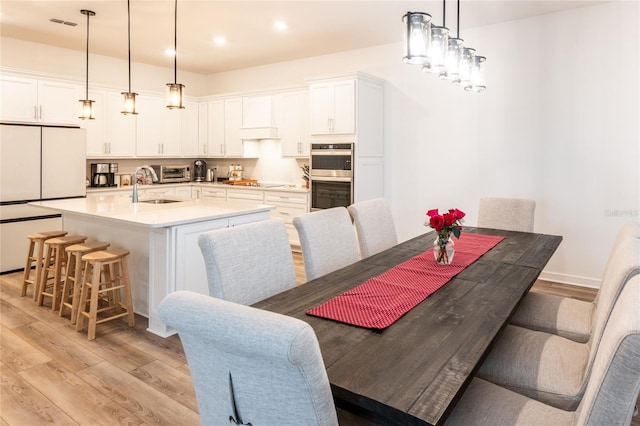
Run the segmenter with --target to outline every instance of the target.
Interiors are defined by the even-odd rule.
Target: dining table
[[[469,227],[464,227],[463,233],[505,237],[500,242],[452,278],[444,285],[387,327],[380,329],[363,327],[307,314],[312,309],[411,259],[432,249],[436,234],[432,231],[400,243],[389,249],[259,302],[251,306],[304,320],[313,328],[318,340],[336,406],[372,424],[395,425],[442,425],[466,388],[520,301],[528,292],[561,242],[562,236]]]

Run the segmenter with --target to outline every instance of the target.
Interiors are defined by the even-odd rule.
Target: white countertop
[[[186,182],[184,183],[175,183],[144,185],[138,185],[138,190],[168,187],[180,187],[189,186],[205,188],[243,189],[251,190],[274,191],[309,193],[309,188],[283,184],[275,186],[270,186],[275,184],[266,184],[262,186],[231,185],[229,184],[206,182]],[[132,191],[132,187],[130,186],[121,187],[87,187],[87,193],[97,193],[111,191]]]
[[[100,196],[81,198],[33,202],[30,205],[71,214],[93,217],[97,219],[138,225],[153,228],[167,227],[212,220],[273,210],[275,206],[242,202],[207,199],[188,200],[179,202],[163,204],[153,204],[141,202],[133,204],[127,194],[122,196]]]

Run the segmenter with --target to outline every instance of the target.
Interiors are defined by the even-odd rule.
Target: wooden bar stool
[[[66,254],[65,250],[68,246],[85,242],[88,237],[79,235],[66,236],[49,239],[44,242],[47,248],[43,263],[43,270],[38,287],[39,294],[38,305],[42,306],[45,297],[52,297],[51,309],[55,311],[59,308],[59,303],[63,273],[63,269],[66,265]],[[51,289],[50,293],[46,290]]]
[[[34,288],[33,297],[34,302],[38,299],[38,284],[40,281],[42,271],[44,252],[44,243],[47,239],[64,236],[68,232],[60,230],[61,231],[50,231],[37,233],[28,235],[27,237],[30,241],[27,255],[26,265],[24,271],[23,282],[21,292],[21,296],[25,296],[28,285],[33,284]],[[31,278],[31,271],[33,264],[35,261],[35,277]]]
[[[114,249],[110,250],[98,251],[83,255],[82,260],[85,266],[79,304],[79,309],[76,327],[76,331],[82,330],[84,326],[84,319],[88,317],[88,340],[94,340],[97,324],[128,316],[128,327],[133,327],[135,323],[129,277],[126,257],[130,251],[123,249]],[[124,302],[122,301],[120,293],[122,289],[124,296]],[[102,315],[98,318],[99,314],[109,313],[109,315]],[[98,306],[101,301],[103,306]]]
[[[71,324],[75,324],[77,320],[78,306],[82,282],[82,274],[83,268],[82,255],[96,251],[108,249],[110,244],[107,242],[88,242],[90,243],[74,244],[65,248],[67,260],[64,283],[62,290],[59,316],[63,316],[65,307],[70,309],[71,313],[70,319]]]

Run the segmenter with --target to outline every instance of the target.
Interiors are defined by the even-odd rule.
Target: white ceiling
[[[430,13],[438,26],[442,23],[442,1],[329,1],[244,1],[178,0],[178,69],[207,74],[332,53],[400,41],[402,37],[401,17],[409,10]],[[0,32],[2,36],[84,51],[86,47],[86,16],[80,13],[80,9],[89,9],[97,14],[90,18],[90,53],[127,59],[127,0],[46,1],[0,0]],[[131,0],[131,61],[173,67],[173,58],[166,55],[163,50],[174,47],[174,2],[170,0]],[[604,1],[504,0],[498,1],[466,0],[461,2],[461,39],[465,29],[601,3]],[[456,1],[448,0],[446,25],[455,33]],[[287,31],[277,32],[272,28],[275,20],[284,20],[288,25]],[[214,45],[212,39],[220,34],[229,40],[225,46]],[[49,22],[50,17],[77,23],[73,26]]]

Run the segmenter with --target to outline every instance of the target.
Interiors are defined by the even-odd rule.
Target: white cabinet
[[[139,96],[137,103],[137,110],[138,112],[136,134],[136,155],[144,157],[176,157],[181,155],[181,110],[171,110],[166,108],[164,98],[148,96]]]
[[[242,98],[242,128],[261,128],[274,126],[275,116],[274,118],[273,97],[270,95],[264,95],[260,96],[252,96]]]
[[[308,108],[309,96],[307,91],[294,91],[277,95],[279,99],[280,111],[278,115],[278,123],[281,146],[281,155],[284,157],[308,157],[310,152],[309,148],[308,131]]]
[[[191,199],[192,197],[192,191],[191,186],[180,186],[175,188],[175,196],[181,199]]]
[[[246,189],[235,188],[227,190],[227,200],[244,201],[249,201],[255,203],[263,203],[264,195],[264,191],[255,189]]]
[[[200,191],[200,196],[197,198],[217,198],[226,199],[227,195],[227,191],[226,188],[202,187],[204,188],[198,188]]]
[[[186,100],[185,105],[185,109],[179,111],[181,116],[180,120],[181,131],[180,129],[181,151],[183,156],[194,157],[203,155],[207,155],[200,143],[200,111],[199,102]],[[202,139],[202,143],[206,145],[206,139]]]
[[[314,135],[337,134],[352,134],[356,132],[355,119],[355,80],[350,79],[315,83],[310,84],[310,133]]]
[[[155,187],[151,188],[145,188],[140,195],[146,198],[153,198],[176,197],[176,187]]]
[[[242,123],[242,97],[210,101],[207,104],[207,148],[209,157],[243,157],[243,144],[239,134]]]
[[[110,157],[132,157],[135,152],[136,128],[136,115],[125,115],[121,113],[123,106],[123,97],[119,92],[90,90],[89,95],[90,99],[94,100],[95,120],[82,120],[81,127],[87,129],[87,157],[95,157],[99,158]]]
[[[288,235],[289,241],[294,248],[299,250],[300,243],[298,234],[292,222],[294,217],[305,213],[309,211],[308,204],[309,206],[308,194],[300,192],[289,192],[265,191],[265,196],[264,203],[270,205],[274,205],[275,209],[271,211],[270,216],[273,218],[279,218],[284,220]]]
[[[0,108],[0,117],[1,121],[47,124],[76,125],[81,121],[78,117],[80,108],[79,99],[84,98],[81,85],[49,80],[43,80],[7,75],[1,75],[0,80],[1,103]]]

